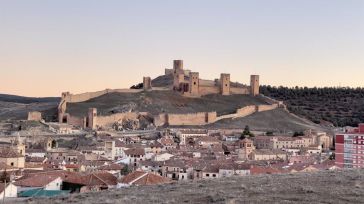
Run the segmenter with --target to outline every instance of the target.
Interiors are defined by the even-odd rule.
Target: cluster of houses
[[[29,145],[19,137],[9,144],[0,144],[0,177],[1,181],[0,190],[0,196],[7,197],[30,197],[63,195],[125,187],[132,185],[157,185],[180,181],[221,178],[235,176],[242,176],[258,174],[287,173],[326,170],[336,169],[335,162],[330,159],[330,147],[332,147],[332,141],[331,137],[322,132],[306,131],[304,135],[299,137],[258,135],[253,137],[241,137],[241,130],[228,130],[170,129],[161,131],[158,137],[147,138],[138,136],[111,136],[107,134],[96,133],[92,139],[97,142],[93,145],[79,145],[72,149],[59,147],[57,140],[47,136],[37,145]]]

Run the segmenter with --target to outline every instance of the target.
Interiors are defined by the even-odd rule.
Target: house
[[[0,148],[0,162],[2,162],[9,166],[17,168],[24,168],[25,164],[25,157],[21,154],[15,150],[11,148],[6,148],[6,147],[4,148]]]
[[[161,153],[163,154],[158,154],[154,156],[154,161],[166,161],[172,158],[173,156],[174,158],[174,155],[169,153]]]
[[[125,168],[126,166],[127,165],[114,163],[112,164],[104,165],[97,168],[97,170],[101,171],[105,171],[117,177],[120,177],[121,175],[121,170]]]
[[[21,178],[14,182],[14,185],[18,187],[19,192],[28,190],[33,189],[54,190],[61,190],[62,183],[62,179],[59,175],[39,174],[32,174]]]
[[[287,154],[285,151],[274,149],[255,149],[251,154],[251,159],[255,161],[264,160],[287,160]]]
[[[66,174],[65,176],[63,184],[63,189],[66,190],[70,190],[70,192],[78,192],[80,193],[94,191],[98,191],[116,188],[117,184],[117,178],[113,175],[107,172],[93,172],[95,173],[85,174],[74,173]]]
[[[162,175],[162,167],[164,162],[160,161],[156,161],[146,160],[144,161],[142,161],[139,163],[139,167],[142,171],[147,172],[154,172],[160,174],[158,175]]]
[[[157,185],[170,183],[173,181],[170,179],[150,172],[136,171],[127,175],[122,179],[121,184],[125,186],[134,185],[140,186],[151,185]]]
[[[146,154],[145,155],[145,150],[142,148],[129,148],[131,149],[124,150],[124,151],[128,158],[129,162],[129,164],[132,168],[136,169],[140,161],[141,161],[145,160]]]
[[[250,175],[250,165],[233,163],[226,163],[228,164],[223,164],[219,166],[219,178],[225,177],[238,176],[243,176]]]
[[[166,150],[175,149],[177,145],[176,144],[171,136],[163,136],[159,141],[162,145],[165,151]]]
[[[86,170],[85,166],[81,164],[66,164],[61,167],[62,169],[63,170],[71,172],[85,172]]]
[[[11,183],[7,183],[5,187],[5,183],[0,183],[0,198],[12,198],[17,197],[17,193],[18,193],[17,187],[13,184]],[[5,196],[4,194],[5,192]]]
[[[213,165],[214,164],[210,165],[207,165],[202,171],[202,179],[208,179],[215,178],[219,178],[219,167],[217,165]]]
[[[43,157],[43,159],[46,155],[46,151],[43,149],[26,149],[25,154],[25,156],[30,157]]]

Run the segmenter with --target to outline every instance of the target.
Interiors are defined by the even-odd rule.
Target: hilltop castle
[[[169,88],[179,92],[185,96],[192,97],[198,97],[203,95],[212,94],[220,94],[224,95],[239,94],[249,94],[255,96],[259,94],[259,75],[250,75],[250,86],[245,85],[237,83],[232,83],[230,80],[230,74],[225,73],[221,73],[220,79],[212,80],[204,80],[199,78],[199,72],[193,72],[189,70],[185,70],[183,67],[183,60],[173,60],[173,69],[165,69],[165,75],[173,75],[173,86]],[[143,84],[144,90],[148,90],[152,89],[151,81],[151,77],[143,77]]]
[[[143,77],[143,87],[138,87],[138,89],[110,89],[94,92],[90,92],[79,94],[72,94],[68,92],[62,93],[62,98],[58,108],[58,119],[60,123],[64,123],[85,128],[96,129],[100,127],[109,127],[116,122],[126,120],[138,120],[141,116],[153,118],[153,124],[157,127],[165,125],[179,126],[188,125],[203,125],[212,123],[224,119],[244,117],[253,113],[271,110],[282,106],[282,103],[259,94],[259,75],[250,75],[250,86],[235,82],[231,82],[230,78],[230,74],[222,73],[219,79],[211,80],[199,79],[199,73],[184,69],[182,60],[174,60],[173,65],[173,69],[165,69],[165,75],[161,76],[165,83],[159,84],[152,81],[150,77]],[[198,98],[210,94],[219,94],[230,97],[229,95],[248,95],[252,96],[259,101],[254,104],[242,106],[236,109],[233,106],[233,113],[218,115],[216,110],[211,110],[200,112],[192,112],[180,113],[166,112],[162,111],[156,114],[155,113],[134,111],[117,113],[109,115],[99,115],[96,107],[89,107],[88,112],[83,116],[76,116],[66,112],[67,104],[72,103],[80,103],[110,93],[140,93],[148,91],[173,91],[178,93],[182,96],[187,97]],[[155,86],[152,86],[154,82]]]

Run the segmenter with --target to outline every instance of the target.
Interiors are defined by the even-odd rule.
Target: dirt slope
[[[124,203],[142,204],[151,203],[209,203],[230,204],[241,203],[305,203],[309,204],[314,203],[364,203],[363,197],[364,193],[364,170],[347,170],[332,172],[326,171],[315,173],[306,173],[271,175],[266,175],[239,177],[214,180],[208,180],[196,182],[180,183],[161,186],[143,187],[134,187],[118,190],[101,192],[73,195],[64,198],[60,198],[27,200],[26,203],[55,203]]]

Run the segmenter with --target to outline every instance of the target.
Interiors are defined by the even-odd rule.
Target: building
[[[25,156],[20,153],[17,151],[11,148],[1,148],[0,151],[0,162],[2,162],[9,166],[17,168],[24,168],[25,164]]]
[[[335,139],[335,154],[336,166],[343,168],[364,168],[364,123],[360,123],[358,128],[356,128],[351,131],[336,134]]]

